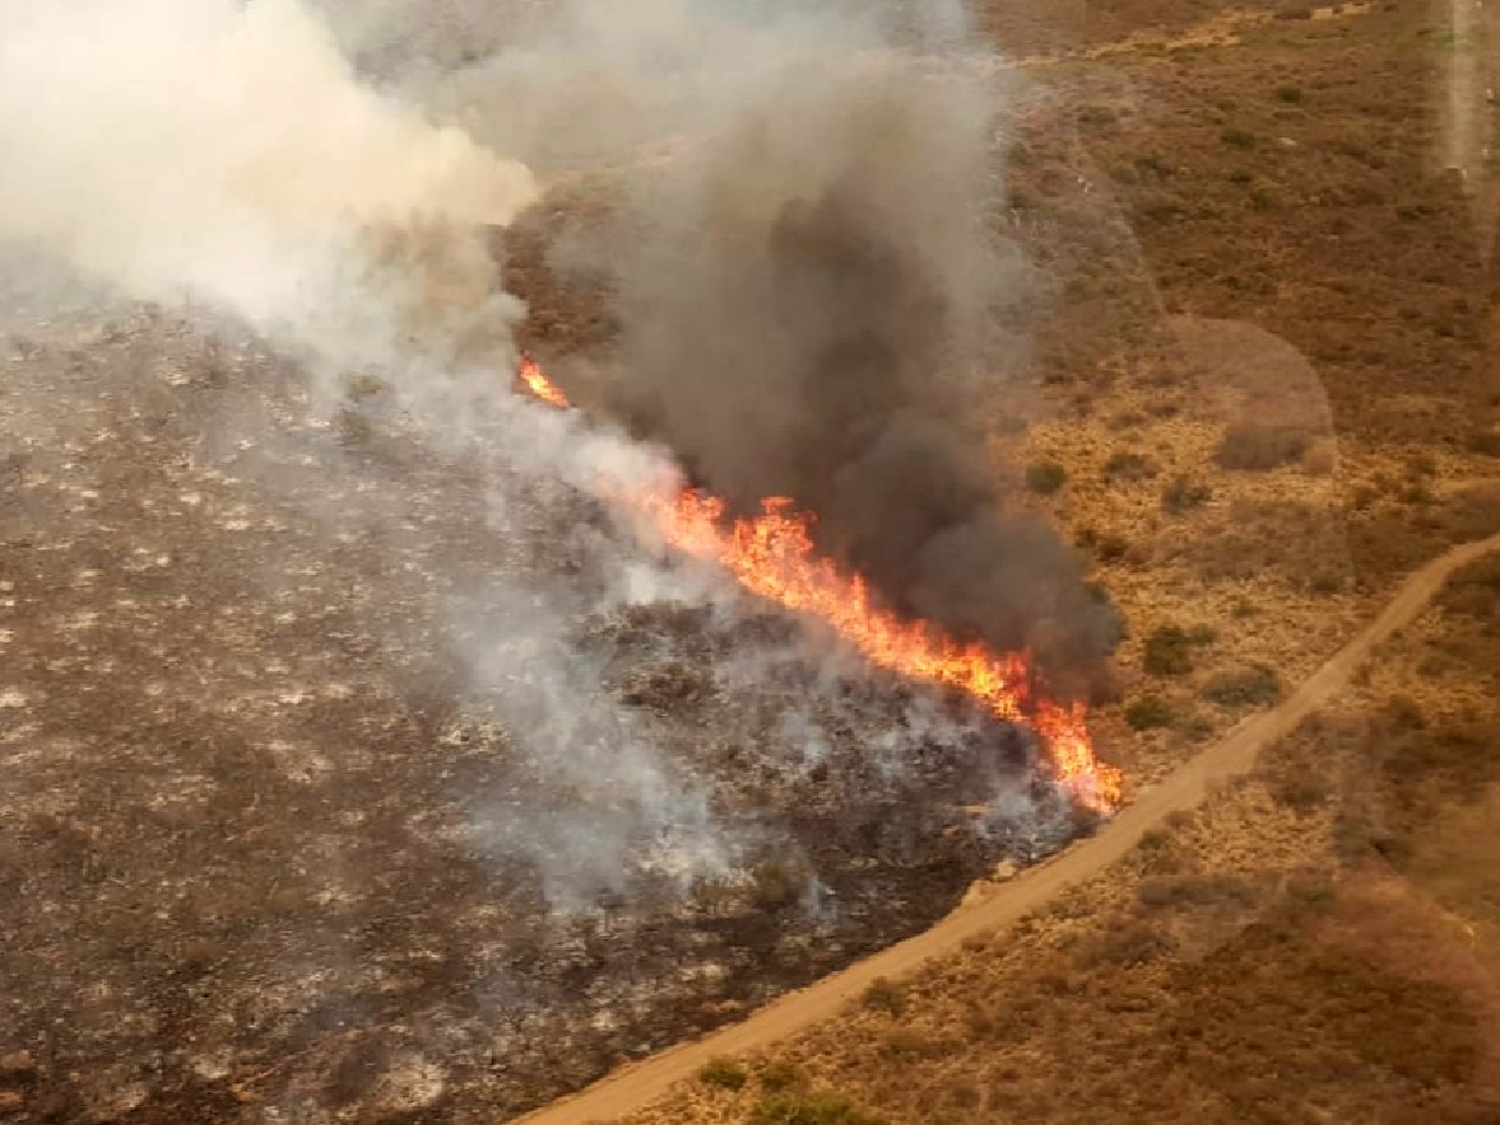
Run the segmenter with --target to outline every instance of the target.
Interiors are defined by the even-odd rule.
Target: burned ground
[[[590,553],[614,533],[591,503],[550,495],[528,515],[519,489],[509,519],[534,519],[538,535],[497,534],[482,481],[464,465],[421,454],[370,409],[328,425],[307,420],[291,366],[247,343],[145,312],[100,323],[47,325],[9,339],[3,423],[8,448],[0,529],[0,740],[6,759],[0,881],[17,907],[3,918],[2,1111],[33,1121],[493,1120],[574,1088],[620,1060],[666,1044],[925,925],[1000,857],[1034,858],[1077,830],[1068,810],[1037,774],[1026,734],[964,715],[959,702],[810,656],[795,627],[752,606],[602,605]],[[624,754],[627,741],[647,740],[676,771],[703,779],[713,832],[728,857],[722,877],[681,888],[668,865],[560,871],[593,897],[562,911],[537,868],[537,849],[566,852],[565,823],[649,852],[630,811],[598,800],[546,757],[567,747],[518,743],[478,700],[468,646],[509,639],[496,585],[532,576],[571,590],[577,605],[564,639],[625,717],[589,753]],[[542,689],[523,663],[499,671],[518,700]]]

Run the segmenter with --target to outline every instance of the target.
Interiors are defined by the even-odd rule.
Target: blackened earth
[[[627,550],[598,507],[554,488],[507,485],[506,518],[496,523],[493,482],[462,459],[432,457],[358,412],[327,426],[306,413],[292,366],[252,342],[212,335],[144,310],[110,318],[31,325],[0,340],[0,919],[0,1117],[29,1122],[494,1122],[585,1084],[619,1062],[693,1035],[931,923],[1000,858],[1037,859],[1076,831],[1069,809],[1037,771],[1028,735],[966,713],[963,702],[871,672],[804,628],[755,603],[701,605],[613,598],[597,563]],[[554,699],[580,704],[578,721],[555,726]]]

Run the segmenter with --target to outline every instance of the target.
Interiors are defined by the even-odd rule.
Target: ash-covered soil
[[[474,466],[420,452],[371,408],[323,425],[302,407],[293,366],[257,347],[142,310],[110,318],[31,325],[0,339],[0,888],[0,1117],[39,1122],[496,1121],[578,1087],[618,1062],[689,1036],[928,924],[1001,857],[1036,858],[1076,831],[1069,808],[1037,774],[1027,736],[965,716],[960,702],[874,675],[763,606],[620,595],[612,576],[629,554],[602,511],[559,488],[509,489],[504,520]]]

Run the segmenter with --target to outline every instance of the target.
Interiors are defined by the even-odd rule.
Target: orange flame
[[[518,375],[532,395],[538,399],[555,407],[565,409],[571,407],[571,402],[561,390],[548,379],[540,366],[529,353],[522,353],[518,369]]]
[[[980,700],[999,720],[1028,724],[1046,740],[1056,776],[1084,805],[1105,813],[1118,806],[1122,791],[1121,772],[1096,760],[1082,704],[1061,705],[1033,691],[1026,655],[1018,653],[995,654],[977,642],[961,643],[926,622],[906,622],[874,604],[863,578],[816,554],[810,531],[815,515],[794,511],[789,497],[763,499],[761,516],[725,523],[726,504],[722,499],[691,488],[673,497],[647,491],[625,497],[634,507],[648,515],[669,543],[685,553],[720,565],[750,592],[826,623],[874,665],[914,678],[950,685]],[[521,376],[538,397],[561,406],[568,403],[527,356]],[[528,363],[536,378],[525,374]]]

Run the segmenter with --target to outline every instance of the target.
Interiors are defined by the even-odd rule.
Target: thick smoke
[[[581,235],[569,251],[610,281],[620,304],[622,377],[614,389],[615,406],[638,433],[669,443],[692,477],[753,514],[762,496],[787,495],[818,514],[821,546],[866,575],[892,605],[1003,649],[1031,646],[1054,680],[1085,681],[1117,638],[1115,617],[1086,588],[1073,553],[1040,519],[1008,509],[974,407],[1023,394],[1024,340],[999,328],[1023,284],[1017,254],[996,233],[1004,91],[993,57],[969,48],[951,5],[918,18],[903,5],[867,5],[858,16],[840,6],[704,4],[646,6],[651,15],[597,56],[562,66],[582,91],[608,91],[597,108],[617,136],[686,137],[629,184],[625,224],[629,237]],[[582,127],[532,107],[549,128],[511,140],[545,161],[588,146]],[[536,64],[524,55],[496,78],[500,89]],[[654,89],[647,59],[670,74],[676,95]],[[616,28],[601,11],[603,30],[581,36],[586,45]],[[683,48],[696,40],[713,46],[694,59]]]
[[[0,240],[38,247],[135,299],[211,304],[337,364],[391,359],[411,327],[392,311],[419,312],[432,271],[405,269],[443,257],[445,271],[477,268],[451,232],[484,224],[506,224],[538,195],[529,170],[482,148],[457,129],[433,127],[418,113],[358,83],[324,25],[293,0],[73,0],[66,4],[0,0]]]
[[[652,448],[504,393],[515,356],[509,330],[525,310],[500,289],[487,228],[506,226],[554,180],[625,169],[622,225],[558,247],[558,258],[605,274],[623,324],[608,403],[641,435],[668,443],[692,476],[748,508],[764,495],[788,494],[820,514],[823,545],[868,574],[891,603],[1002,647],[1035,644],[1056,671],[1083,671],[1104,649],[1110,622],[1085,594],[1069,554],[1042,524],[1005,513],[977,431],[964,417],[987,381],[1015,377],[1021,344],[996,330],[997,313],[1017,283],[1013,255],[991,235],[986,210],[998,197],[996,60],[969,47],[958,5],[751,3],[744,0],[577,0],[552,4],[332,5],[318,15],[296,0],[0,0],[0,241],[53,259],[128,299],[212,308],[302,358],[323,406],[339,405],[350,375],[374,375],[424,445],[469,459],[489,480],[496,535],[512,544],[544,542],[535,506],[558,483],[608,496],[630,487],[676,487],[675,470]],[[580,815],[509,821],[485,839],[535,856],[559,904],[624,884],[633,863],[716,875],[733,849],[711,816],[705,783],[649,743],[568,645],[566,579],[497,574],[489,601],[526,609],[454,626],[480,706],[502,721],[549,787],[578,794]],[[650,565],[618,568],[687,599],[710,599]],[[379,73],[355,73],[348,46]]]
[[[346,409],[351,376],[374,380],[405,436],[443,457],[462,457],[484,477],[494,535],[508,548],[523,549],[551,532],[534,515],[548,494],[626,480],[638,488],[674,480],[660,454],[523,401],[507,391],[516,358],[509,330],[525,309],[500,289],[489,233],[539,198],[531,171],[358,77],[320,16],[293,0],[80,0],[66,4],[0,0],[0,242],[10,267],[63,266],[89,286],[65,283],[23,295],[58,307],[61,292],[147,302],[255,329],[308,372],[315,410]],[[449,630],[469,665],[469,710],[497,718],[546,786],[577,791],[581,818],[510,826],[511,850],[534,857],[554,904],[571,906],[599,887],[622,885],[633,864],[631,838],[670,839],[707,872],[721,867],[697,780],[667,763],[557,638],[574,606],[554,583],[497,566],[494,580],[470,592],[492,606],[524,604],[527,613],[495,613],[479,638],[472,615]],[[335,457],[316,469],[330,485],[362,470]],[[352,522],[382,517],[345,508],[323,513],[346,533]],[[499,665],[508,655],[524,666],[523,684]]]

